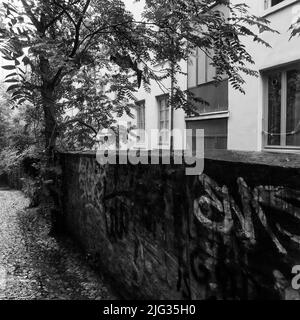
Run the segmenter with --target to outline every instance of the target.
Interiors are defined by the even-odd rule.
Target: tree
[[[40,115],[36,109],[31,104],[24,104],[17,109],[15,107],[15,103],[10,100],[10,95],[6,91],[6,87],[2,86],[0,89],[0,152],[7,147],[11,147],[16,149],[16,152],[21,152],[33,145],[37,145],[39,142],[39,138],[41,130],[40,125]]]
[[[9,103],[9,98],[7,94],[5,92],[3,88],[1,88],[0,95],[0,151],[7,146],[9,130],[9,109],[6,107]]]
[[[291,33],[291,37],[289,38],[292,38],[296,36],[300,36],[300,14],[297,15],[299,16],[296,16],[290,28]]]
[[[247,4],[232,5],[228,0],[145,0],[145,4],[142,21],[136,21],[131,13],[127,11],[122,0],[11,0],[3,3],[2,16],[6,24],[1,29],[1,39],[10,45],[0,49],[3,55],[10,63],[4,68],[13,72],[7,76],[6,82],[11,84],[8,90],[15,101],[21,105],[26,100],[43,110],[45,146],[50,159],[61,130],[69,130],[78,126],[83,130],[92,129],[97,117],[100,116],[106,125],[111,125],[110,114],[113,110],[130,112],[128,105],[130,99],[134,101],[134,93],[141,84],[149,91],[151,80],[159,82],[181,71],[179,61],[186,59],[197,46],[208,55],[213,51],[212,62],[217,69],[216,82],[220,81],[225,73],[234,88],[243,91],[243,73],[255,76],[257,72],[248,67],[254,62],[241,42],[244,36],[251,37],[255,41],[268,46],[254,29],[258,28],[259,32],[272,31],[267,20],[249,14]],[[111,90],[116,92],[116,99],[109,99],[109,95],[102,95],[97,100],[89,98],[97,95],[97,80],[93,84],[91,76],[96,69],[108,70],[106,79]],[[172,104],[177,107],[191,108],[191,104],[187,102],[187,94],[180,89],[175,82],[172,88]],[[80,110],[76,118],[70,119],[64,117],[65,111],[73,104],[78,106]],[[216,4],[221,4],[231,12],[228,20],[221,12],[210,9]],[[170,56],[172,64],[163,70],[155,71],[154,65],[162,61],[170,61]],[[82,81],[90,86],[72,87],[72,83]]]

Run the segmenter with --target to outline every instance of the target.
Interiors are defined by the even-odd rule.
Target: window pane
[[[269,76],[268,83],[268,89],[269,93],[268,94],[268,145],[280,145],[281,118],[281,72],[276,72]]]
[[[267,9],[280,3],[284,1],[285,0],[264,0],[264,5],[265,9]]]
[[[164,115],[166,122],[169,118],[168,116],[169,114],[168,110],[165,110]]]
[[[207,57],[206,61],[207,77],[206,81],[208,82],[213,81],[215,76],[216,76],[216,67],[215,67],[211,65],[212,61],[211,56],[212,58],[214,54],[213,50],[210,50],[209,55],[210,57],[208,57]]]
[[[206,82],[206,56],[204,52],[202,50],[198,49],[198,68],[197,73],[198,71],[198,81],[197,85],[202,84]]]
[[[285,0],[272,0],[271,3],[272,6],[274,6],[284,1]]]
[[[145,117],[145,103],[143,102],[137,102],[137,125],[138,129],[144,129]]]
[[[165,144],[168,143],[168,138],[169,134],[164,130],[169,128],[169,113],[168,98],[166,97],[160,97],[158,98],[159,116],[159,128],[161,132],[160,133],[159,143],[161,144]]]
[[[287,72],[287,118],[286,122],[287,128],[287,146],[300,146],[300,87],[300,69],[297,70],[292,70]]]
[[[192,129],[193,138],[192,141],[192,148],[194,152],[196,149],[196,140],[197,142],[196,131],[198,129],[204,129],[204,146],[205,150],[216,149],[227,149],[228,124],[228,118],[222,119],[210,119],[206,120],[186,121],[187,129]],[[199,137],[200,141],[203,138]]]

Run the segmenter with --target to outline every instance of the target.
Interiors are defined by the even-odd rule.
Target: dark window
[[[192,149],[195,150],[196,146],[196,129],[204,129],[204,150],[222,149],[226,150],[227,146],[228,118],[222,118],[220,119],[213,119],[203,120],[187,121],[186,123],[187,129],[193,129],[193,145]]]
[[[265,0],[265,9],[267,9],[276,5],[286,0]]]
[[[197,102],[197,110],[200,114],[202,113],[206,113],[224,111],[228,110],[228,80],[224,80],[217,86],[213,83],[204,84],[195,88],[189,89],[189,91],[193,94],[195,98],[199,97],[208,103],[201,104]]]
[[[281,120],[281,80],[282,76],[281,72],[275,72],[269,76],[268,81],[268,139],[268,145],[280,145]]]
[[[300,65],[292,67],[275,71],[268,74],[268,126],[266,134],[267,136],[267,146],[300,147]]]
[[[272,0],[271,3],[272,6],[274,6],[284,1],[285,0]]]

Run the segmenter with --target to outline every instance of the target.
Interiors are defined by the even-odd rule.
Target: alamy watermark
[[[300,265],[295,265],[292,269],[292,274],[296,275],[292,278],[292,282],[291,284],[293,289],[295,290],[299,290],[300,288]]]
[[[203,173],[204,167],[204,129],[195,129],[197,130],[187,129],[183,130],[175,129],[171,131],[167,129],[158,130],[158,129],[147,131],[140,129],[125,131],[118,130],[118,132],[106,129],[99,133],[99,143],[96,156],[97,161],[100,165],[111,164],[129,164],[136,165],[140,164],[147,165],[167,164],[186,165],[186,175],[199,175]],[[173,139],[173,147],[171,152],[170,143]]]

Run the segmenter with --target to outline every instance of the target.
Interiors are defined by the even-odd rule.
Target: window
[[[136,103],[137,119],[137,128],[140,129],[145,130],[145,102],[143,101],[141,101]]]
[[[198,48],[197,51],[197,85],[203,84],[214,80],[214,78],[216,75],[216,69],[215,67],[211,65],[212,61],[211,58],[206,55],[203,51]]]
[[[141,131],[139,133],[138,135],[140,139],[140,142],[144,142],[145,140],[145,101],[141,101],[136,103],[137,119],[137,129]]]
[[[296,147],[300,147],[300,65],[291,66],[293,67],[271,71],[268,75],[268,92],[267,96],[268,106],[267,132],[265,132],[266,136],[266,142],[267,146]]]
[[[216,74],[216,67],[212,65],[212,57],[214,56],[214,52],[213,47],[209,52],[205,52],[199,48],[195,48],[191,54],[188,59],[187,71],[188,75],[188,88],[193,88],[213,81]],[[228,20],[230,17],[230,9],[226,5],[218,4],[213,4],[211,10],[223,15],[225,20]],[[201,31],[204,32],[208,30],[205,28]],[[224,74],[224,80],[228,77]]]
[[[157,98],[158,102],[159,112],[159,129],[160,131],[159,144],[168,144],[169,142],[169,132],[170,126],[169,128],[170,122],[170,110],[169,106],[168,95],[167,95],[162,96]]]
[[[192,151],[196,151],[196,129],[204,129],[204,151],[211,150],[220,149],[227,150],[228,122],[228,118],[220,118],[218,119],[196,120],[191,120],[186,122],[187,129],[192,129],[193,137]]]
[[[286,0],[265,0],[265,9],[267,9],[276,5]]]
[[[197,85],[205,84],[205,83],[209,82],[214,81],[214,76],[215,78],[217,72],[216,67],[212,65],[213,61],[212,58],[214,55],[214,51],[212,48],[208,53],[207,51],[207,55],[199,48],[198,47],[196,52],[197,58]],[[225,20],[228,20],[230,16],[230,11],[228,7],[223,5],[217,5],[211,10],[221,13]]]

